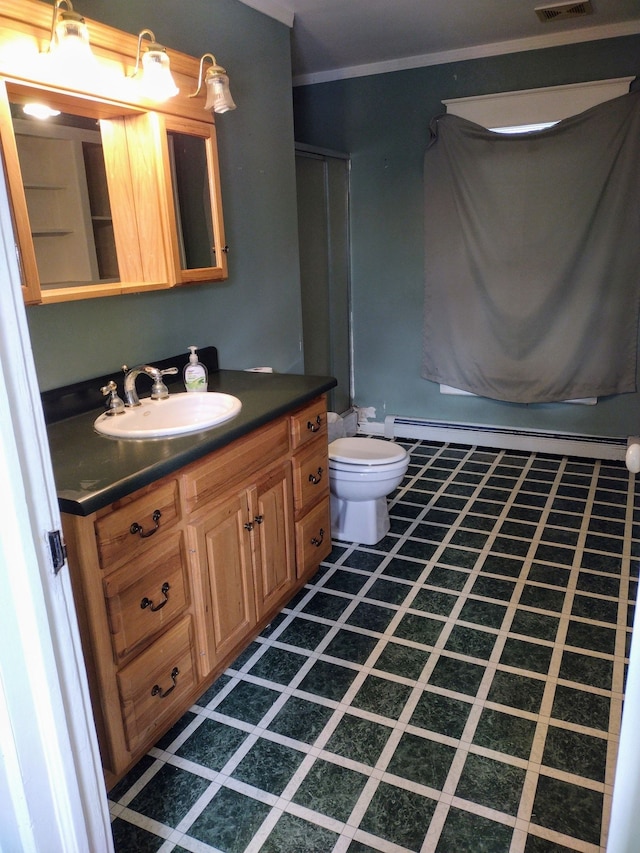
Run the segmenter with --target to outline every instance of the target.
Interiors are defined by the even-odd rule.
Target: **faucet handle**
[[[106,404],[106,415],[111,416],[124,413],[125,407],[123,400],[118,395],[116,383],[111,379],[107,384],[100,389],[103,396],[108,397]]]
[[[154,380],[150,396],[152,400],[165,399],[169,396],[169,392],[167,387],[164,383],[159,374]]]
[[[151,394],[151,399],[157,400],[160,399],[165,399],[170,395],[167,387],[162,380],[162,376],[169,374],[174,374],[178,373],[178,369],[175,366],[167,369],[161,370],[157,368],[153,370],[153,384]]]

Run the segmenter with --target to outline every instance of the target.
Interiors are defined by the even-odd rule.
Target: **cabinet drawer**
[[[303,517],[295,526],[296,532],[297,575],[299,579],[313,573],[323,559],[328,556],[332,549],[330,519],[330,500],[328,495],[324,500]]]
[[[196,683],[196,673],[192,643],[191,619],[186,617],[164,634],[149,647],[119,672],[117,676],[125,733],[128,749],[132,752],[156,739],[155,730],[160,731],[184,706]]]
[[[176,531],[164,537],[163,541],[147,552],[132,566],[128,564],[113,572],[103,581],[103,585],[115,659],[119,662],[143,643],[159,633],[185,609],[189,602],[187,559],[182,532]]]
[[[290,416],[292,443],[293,450],[320,436],[326,438],[327,432],[326,401],[324,396],[315,400],[304,408]]]
[[[288,422],[286,418],[282,418],[235,442],[230,446],[215,452],[204,459],[194,463],[184,470],[182,480],[188,512],[191,512],[222,492],[232,484],[248,477],[260,470],[273,461],[288,454],[289,450]]]
[[[294,504],[296,514],[299,514],[322,498],[326,496],[329,490],[329,473],[326,441],[321,438],[302,451],[294,455],[293,460]]]
[[[155,484],[113,505],[107,512],[96,519],[95,530],[100,562],[103,569],[112,569],[125,562],[137,559],[156,544],[164,531],[175,523],[180,516],[177,480],[168,480],[163,483]]]

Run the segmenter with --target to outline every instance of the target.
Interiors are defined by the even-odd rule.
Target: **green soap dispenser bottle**
[[[185,388],[187,392],[206,392],[208,387],[208,372],[206,366],[199,361],[196,346],[190,346],[189,349],[191,353],[189,357],[189,361],[185,367],[183,372]]]

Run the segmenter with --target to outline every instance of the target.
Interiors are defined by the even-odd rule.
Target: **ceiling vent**
[[[566,2],[554,3],[541,6],[535,8],[536,14],[541,21],[564,20],[573,19],[594,13],[591,0],[585,0],[585,2]]]

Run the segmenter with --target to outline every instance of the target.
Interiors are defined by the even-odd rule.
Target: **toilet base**
[[[390,530],[390,522],[386,497],[365,501],[346,500],[336,497],[332,492],[330,496],[331,512],[332,537],[339,540],[369,545],[377,544]]]

